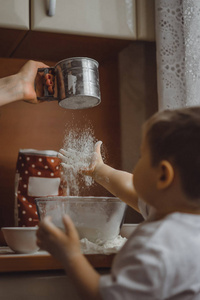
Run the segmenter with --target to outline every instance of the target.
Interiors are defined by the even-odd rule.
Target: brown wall
[[[0,203],[0,227],[14,225],[14,180],[17,157],[19,149],[31,148],[41,150],[59,150],[62,145],[66,125],[68,126],[72,121],[80,126],[90,123],[94,129],[94,133],[96,138],[103,141],[108,155],[107,162],[118,169],[121,165],[120,158],[121,157],[120,148],[120,128],[118,78],[118,62],[116,56],[105,63],[102,63],[100,67],[100,79],[102,102],[99,106],[85,110],[80,110],[74,111],[70,110],[66,110],[58,106],[57,102],[47,102],[36,105],[30,104],[22,101],[10,104],[0,107]],[[0,58],[0,78],[6,76],[16,73],[27,60],[21,59],[12,59]],[[96,185],[89,191],[90,195],[108,195],[108,192]],[[50,65],[54,65],[54,62],[44,62]]]
[[[91,123],[96,138],[103,141],[107,155],[107,163],[116,168],[121,168],[131,173],[139,155],[141,126],[148,116],[157,110],[156,63],[156,54],[155,43],[137,42],[103,39],[94,39],[60,35],[53,35],[54,41],[58,39],[57,43],[52,43],[52,34],[41,33],[40,48],[34,41],[35,34],[31,32],[27,38],[20,46],[22,50],[17,49],[11,56],[16,58],[0,58],[0,78],[16,73],[27,60],[19,57],[24,57],[43,61],[49,65],[53,65],[63,58],[74,56],[86,56],[96,58],[100,63],[100,80],[102,100],[101,104],[95,108],[77,111],[66,110],[58,106],[56,102],[34,105],[23,102],[13,103],[0,107],[0,227],[14,225],[14,181],[16,162],[19,149],[32,148],[40,150],[59,150],[62,145],[66,126],[70,128],[72,121],[80,126]],[[126,222],[131,223],[141,222],[141,216],[129,208],[126,214]],[[89,190],[85,190],[85,194],[94,195],[110,195],[107,191],[100,186],[96,185]],[[50,42],[54,47],[51,51],[46,51]],[[44,57],[50,60],[55,59],[55,61],[44,61]],[[0,245],[2,238],[0,230]]]

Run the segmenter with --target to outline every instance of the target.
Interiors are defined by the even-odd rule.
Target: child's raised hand
[[[74,169],[78,170],[78,172],[88,176],[94,177],[93,176],[98,166],[103,164],[103,160],[101,154],[101,147],[102,143],[103,142],[99,141],[95,144],[94,149],[94,153],[93,151],[91,155],[84,155],[83,153],[77,152],[76,150],[68,148],[66,152],[66,150],[62,149],[59,150],[58,157],[61,159],[63,168],[67,170]],[[79,161],[76,160],[79,159]]]
[[[69,216],[65,215],[63,218],[63,222],[65,227],[65,233],[53,224],[50,217],[46,217],[40,222],[39,227],[37,231],[37,245],[42,249],[48,251],[52,255],[58,260],[65,264],[69,263],[71,259],[76,256],[81,254],[80,244],[79,239],[78,233],[72,221]]]
[[[95,145],[94,147],[94,151],[91,158],[90,163],[88,168],[85,168],[81,170],[81,173],[89,176],[94,177],[94,174],[98,167],[103,164],[103,160],[101,154],[101,149],[102,141],[98,141]]]

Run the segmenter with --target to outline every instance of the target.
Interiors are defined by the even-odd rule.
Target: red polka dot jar
[[[63,195],[61,183],[62,172],[60,166],[60,160],[57,156],[58,152],[49,150],[40,151],[32,149],[24,149],[19,151],[16,169],[15,192],[15,226],[36,226],[38,223],[38,218],[37,211],[34,199],[37,197],[55,195]]]

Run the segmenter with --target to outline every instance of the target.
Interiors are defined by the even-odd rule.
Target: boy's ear
[[[161,190],[161,189],[165,189],[165,188],[169,187],[172,182],[174,178],[174,169],[170,162],[166,160],[162,160],[159,165],[158,168],[158,175],[157,184],[157,188]]]

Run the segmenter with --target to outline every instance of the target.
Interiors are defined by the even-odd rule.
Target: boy
[[[141,157],[134,171],[134,186],[133,182],[133,175],[120,171],[115,170],[103,163],[100,153],[100,141],[96,147],[96,152],[90,169],[84,172],[93,176],[95,180],[101,184],[114,194],[131,206],[137,209],[146,209],[138,197],[144,201],[147,207],[153,208],[149,218],[139,226],[116,256],[111,271],[111,275],[100,276],[87,261],[80,251],[78,234],[68,215],[63,218],[66,230],[66,235],[55,227],[48,218],[41,222],[37,235],[39,247],[48,251],[60,261],[78,288],[83,299],[130,299],[145,300],[166,299],[171,300],[200,299],[200,162],[200,107],[196,107],[158,113],[148,120],[143,129],[143,138],[141,148]]]

